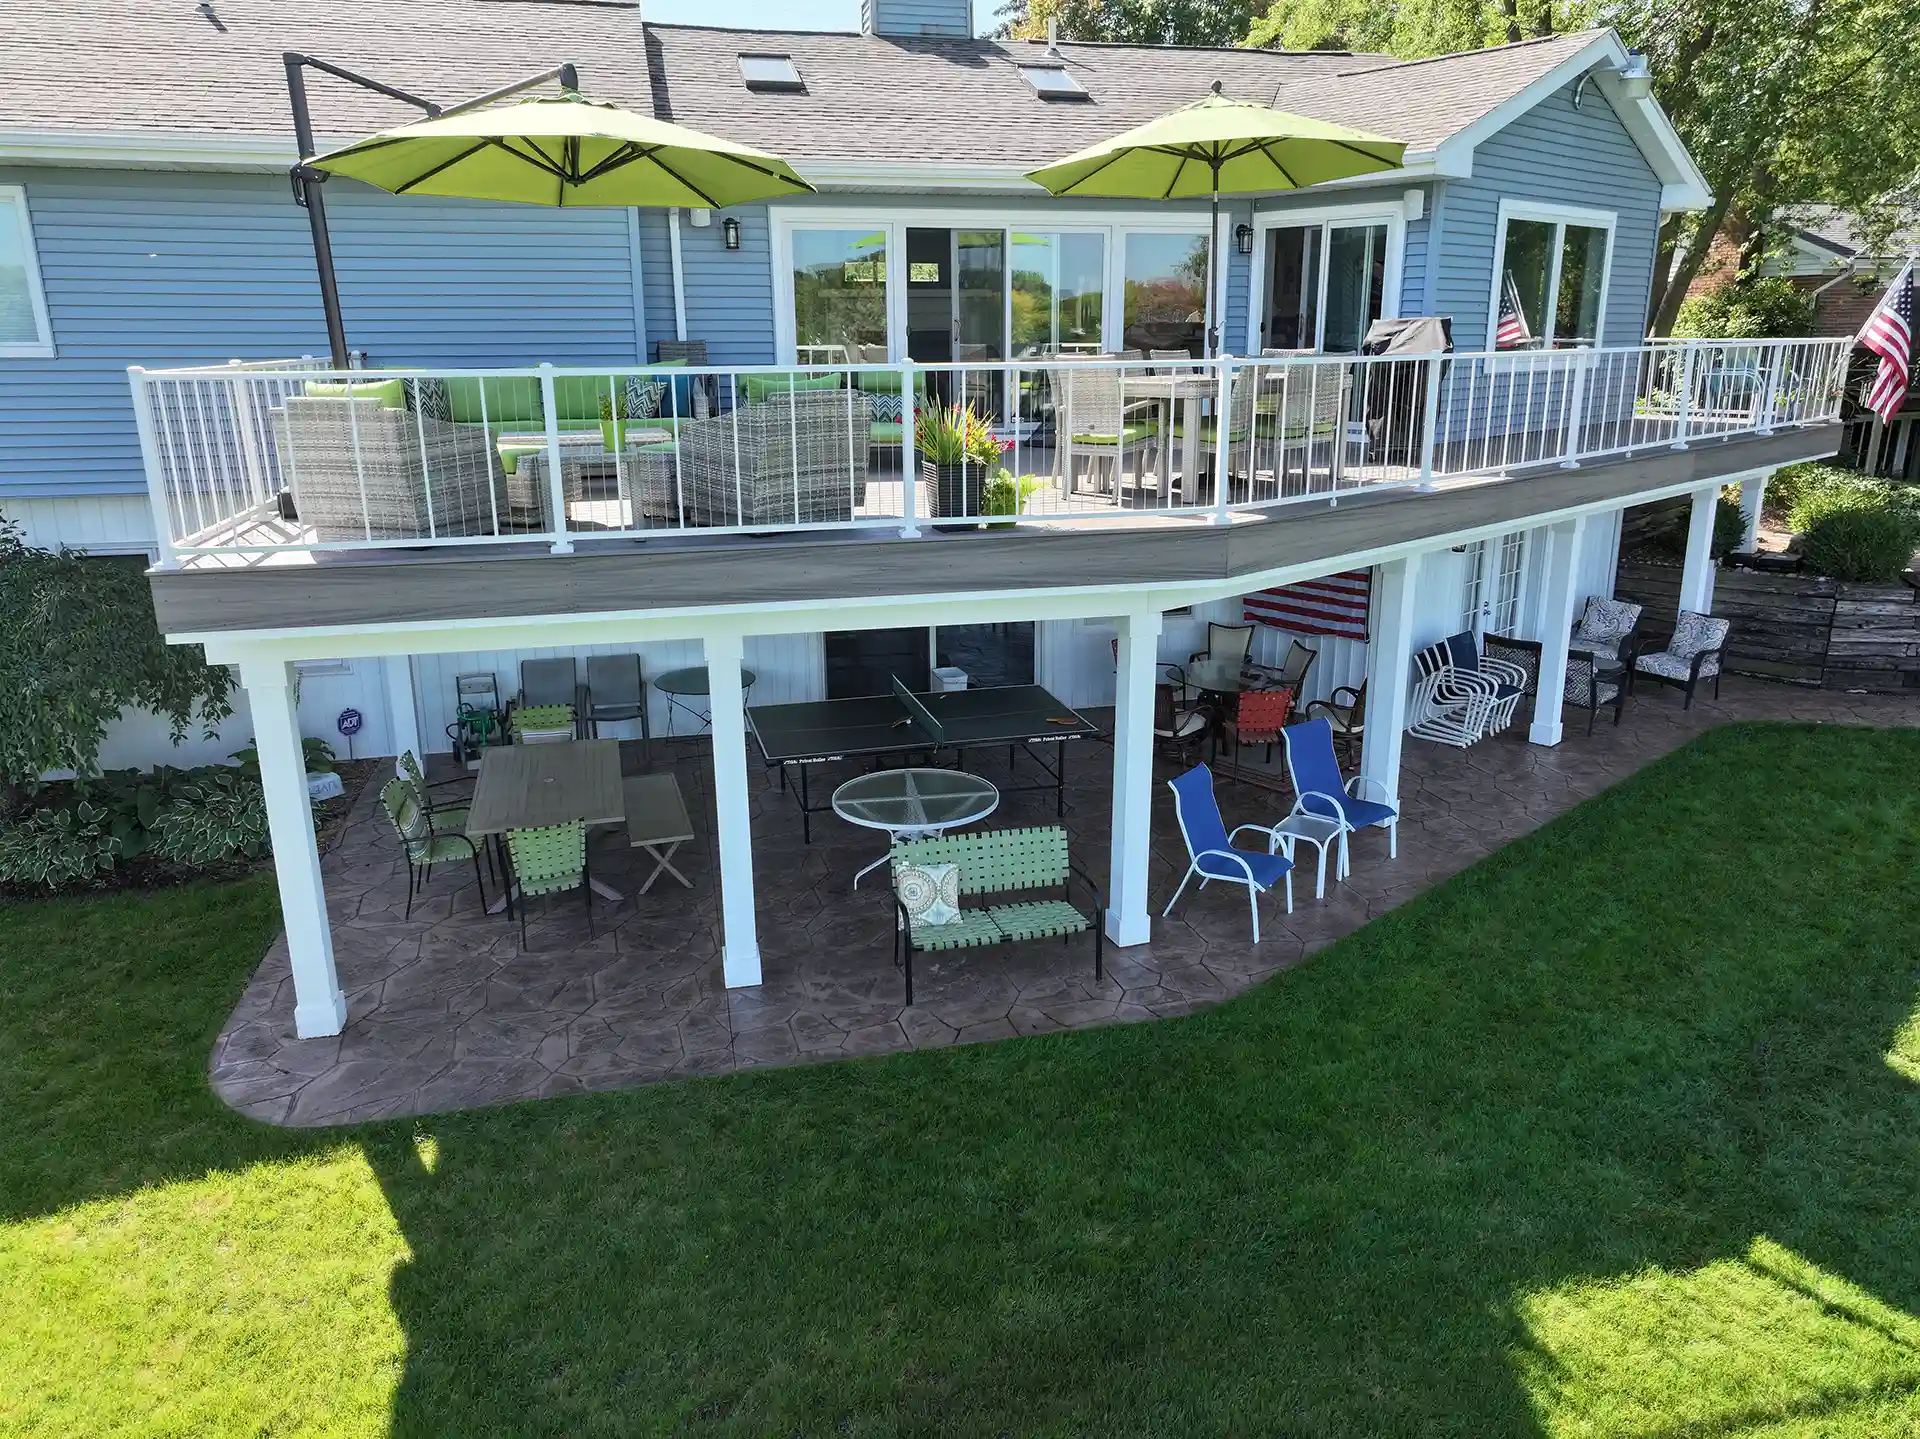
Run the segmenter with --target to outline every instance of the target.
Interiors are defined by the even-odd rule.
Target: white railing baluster
[[[1231,486],[1231,409],[1234,363],[1230,357],[1221,357],[1215,362],[1217,366],[1215,412],[1215,480],[1217,492],[1212,519],[1215,523],[1228,524]],[[1198,498],[1198,484],[1193,486],[1194,496]],[[1122,436],[1125,431],[1123,414]]]
[[[902,425],[901,464],[903,494],[901,538],[920,538],[918,523],[917,390],[914,378],[914,363],[910,358],[902,362],[899,369]]]

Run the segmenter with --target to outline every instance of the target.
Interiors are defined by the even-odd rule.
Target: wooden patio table
[[[625,819],[618,742],[611,739],[556,743],[516,744],[485,749],[468,816],[466,834],[474,840],[491,840],[504,851],[504,836],[509,829],[540,828],[579,821],[589,826],[621,824]],[[624,895],[595,877],[590,882],[594,892],[615,903]],[[505,892],[488,910],[495,913],[508,907],[510,895]],[[511,872],[503,852],[503,873]]]

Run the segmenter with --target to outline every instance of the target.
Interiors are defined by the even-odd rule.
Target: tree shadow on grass
[[[392,1286],[409,1353],[393,1416],[396,1433],[630,1432],[1531,1434],[1581,1419],[1593,1433],[1712,1432],[1849,1411],[1906,1414],[1919,1375],[1909,1324],[1920,1290],[1920,1089],[1885,1057],[1920,997],[1911,939],[1920,923],[1920,735],[1754,726],[1713,734],[1251,994],[1192,1019],[689,1084],[365,1130],[362,1141],[414,1254]],[[1739,1327],[1758,1282],[1886,1338],[1870,1351],[1808,1335],[1805,1382],[1726,1385],[1674,1358],[1713,1314],[1736,1355],[1765,1336]],[[1661,1364],[1636,1395],[1616,1377]]]

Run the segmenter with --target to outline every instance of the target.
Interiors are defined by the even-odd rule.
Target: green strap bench
[[[1057,937],[1063,939],[1091,930],[1094,936],[1095,980],[1103,979],[1102,893],[1086,873],[1070,863],[1066,830],[1061,825],[975,832],[896,842],[891,853],[891,872],[896,875],[903,866],[957,864],[963,905],[958,920],[940,926],[911,920],[896,891],[897,929],[895,962],[904,972],[907,1005],[913,1004],[913,958],[916,951],[936,951]],[[963,903],[967,898],[992,898],[1048,889],[1059,890],[1059,898],[1033,898],[974,906]],[[1093,897],[1090,912],[1072,904],[1071,886],[1077,879]]]

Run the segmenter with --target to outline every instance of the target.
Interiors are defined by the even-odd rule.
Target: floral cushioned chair
[[[1728,620],[1681,610],[1674,633],[1663,648],[1637,654],[1628,675],[1629,691],[1642,675],[1662,684],[1682,689],[1685,694],[1684,708],[1690,708],[1696,688],[1702,680],[1711,679],[1718,699],[1722,656],[1730,625]]]
[[[1631,658],[1631,642],[1641,620],[1643,607],[1637,604],[1595,595],[1589,598],[1572,634],[1571,643],[1574,648],[1588,651],[1601,661],[1622,661]]]

